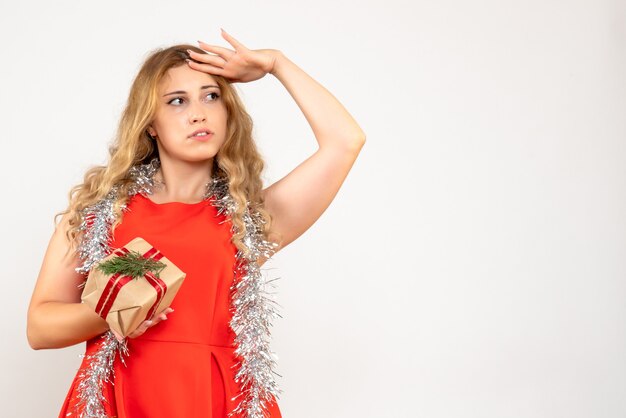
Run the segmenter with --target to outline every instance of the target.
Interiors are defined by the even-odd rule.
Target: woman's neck
[[[201,201],[204,197],[207,189],[207,185],[212,179],[212,172],[213,160],[197,162],[188,162],[177,160],[166,159],[160,159],[160,167],[153,177],[155,186],[152,196],[153,200],[159,203],[174,202],[195,203]]]

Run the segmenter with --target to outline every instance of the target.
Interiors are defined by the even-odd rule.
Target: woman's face
[[[222,100],[220,89],[211,75],[189,68],[187,64],[169,69],[158,89],[158,105],[155,117],[147,131],[156,138],[160,156],[167,154],[170,158],[195,162],[207,160],[214,157],[224,142],[226,137],[227,117],[226,107]],[[199,136],[193,136],[199,130],[209,131],[209,135]]]

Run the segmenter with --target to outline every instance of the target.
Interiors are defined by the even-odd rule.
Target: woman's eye
[[[210,92],[212,93],[207,94],[207,96],[205,97],[214,96],[214,100],[216,100],[220,97],[218,93],[214,92]]]
[[[182,98],[178,97],[176,98],[175,98],[168,102],[168,104],[175,104],[177,103],[173,103],[178,100],[183,100]]]
[[[184,100],[184,98],[180,97],[176,97],[168,102],[168,104],[179,106]],[[216,92],[212,92],[208,94],[204,97],[212,97],[212,99],[208,99],[208,101],[214,101],[221,96]]]

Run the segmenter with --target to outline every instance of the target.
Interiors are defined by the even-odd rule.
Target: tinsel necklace
[[[273,397],[277,400],[281,392],[274,378],[276,362],[274,353],[270,349],[270,330],[273,318],[280,317],[273,301],[266,290],[266,285],[275,286],[265,279],[257,262],[261,256],[269,259],[274,253],[277,245],[265,239],[262,232],[265,221],[261,214],[247,200],[243,218],[245,229],[243,241],[249,251],[245,252],[238,249],[234,266],[234,281],[230,291],[230,310],[233,314],[229,325],[235,334],[235,354],[238,360],[235,381],[240,385],[240,393],[232,399],[243,397],[228,417],[238,414],[245,418],[264,418],[267,414],[267,405]],[[119,342],[110,330],[103,334],[99,347],[94,354],[84,355],[88,361],[85,369],[80,371],[77,395],[80,418],[108,418],[104,405],[106,401],[103,391],[104,384],[114,377],[114,362],[117,354],[125,366],[124,357],[129,355],[125,340]],[[87,274],[93,266],[112,252],[112,226],[115,221],[114,205],[121,187],[116,183],[104,198],[82,210],[82,220],[79,230],[83,233],[77,251],[83,265],[76,268],[77,272]],[[227,177],[215,176],[207,185],[203,199],[213,198],[211,202],[219,214],[224,214],[230,220],[238,204],[230,194]],[[137,193],[152,194],[155,186],[154,175],[160,166],[160,159],[154,158],[149,163],[136,165],[129,170],[129,178],[133,180],[128,189],[129,198]],[[237,227],[231,222],[231,233],[237,233]],[[128,208],[125,202],[122,206],[122,212]]]

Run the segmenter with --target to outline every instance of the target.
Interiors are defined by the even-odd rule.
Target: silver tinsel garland
[[[234,272],[235,279],[231,291],[231,311],[233,316],[229,325],[235,334],[235,353],[239,360],[235,381],[241,386],[241,391],[235,398],[244,397],[229,415],[241,414],[245,418],[264,418],[267,414],[267,407],[273,396],[277,401],[281,392],[274,378],[276,362],[270,347],[270,328],[275,317],[280,317],[273,301],[265,289],[266,285],[274,286],[270,281],[266,282],[257,261],[262,257],[269,259],[275,252],[276,244],[265,239],[262,233],[264,218],[247,202],[243,218],[245,229],[243,241],[248,251],[237,250]],[[88,366],[80,375],[81,379],[78,389],[78,404],[82,406],[80,418],[108,418],[104,408],[103,386],[113,372],[113,363],[117,352],[124,363],[123,355],[128,355],[125,341],[119,342],[110,330],[103,334],[103,341],[97,352],[90,356]],[[77,251],[83,263],[76,271],[87,274],[94,265],[111,253],[111,228],[115,218],[113,205],[120,189],[114,185],[110,192],[101,200],[82,211],[83,220],[80,229],[84,234]],[[212,202],[220,214],[224,214],[229,218],[234,214],[237,204],[230,194],[226,178],[215,177],[208,185],[204,198],[213,197]],[[152,194],[154,186],[153,177],[161,164],[157,157],[149,163],[130,168],[129,175],[133,182],[128,192],[129,196],[139,193]],[[233,222],[231,230],[234,235],[238,231]],[[126,210],[125,204],[121,209]]]
[[[103,383],[110,381],[111,375],[113,369],[116,352],[119,351],[121,361],[124,362],[123,356],[128,354],[127,348],[124,341],[119,342],[111,332],[103,333],[101,344],[96,353],[89,355],[84,355],[89,364],[86,369],[79,372],[79,383],[76,390],[79,394],[76,407],[83,412],[78,416],[89,417],[106,417],[104,406],[106,401],[102,388]],[[73,412],[69,412],[65,416],[71,416]]]

